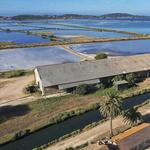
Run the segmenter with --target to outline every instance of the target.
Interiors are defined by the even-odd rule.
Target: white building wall
[[[42,81],[41,80],[37,69],[34,70],[35,75],[35,79],[36,83],[39,87],[42,92],[42,95],[45,95],[44,89],[42,85]]]

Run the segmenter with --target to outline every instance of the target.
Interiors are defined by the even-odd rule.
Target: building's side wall
[[[37,69],[34,70],[35,75],[35,79],[36,83],[40,89],[42,93],[42,95],[45,95],[45,93],[44,89],[42,85],[42,81],[41,80]]]
[[[58,88],[61,90],[65,90],[66,89],[75,87],[82,84],[90,84],[88,85],[92,84],[95,84],[100,83],[100,79],[93,79],[91,80],[81,81],[79,82],[69,83],[58,85]]]

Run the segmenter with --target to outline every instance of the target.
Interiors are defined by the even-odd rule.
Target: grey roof
[[[42,81],[43,87],[46,87],[56,85],[78,82],[83,81],[96,79],[106,77],[122,74],[127,73],[137,72],[146,70],[150,70],[150,54],[146,54],[142,55],[128,56],[105,59],[101,60],[87,61],[73,63],[59,64],[52,65],[38,66],[37,69],[39,73],[39,75]]]

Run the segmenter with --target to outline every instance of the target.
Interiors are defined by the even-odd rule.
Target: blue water
[[[30,35],[24,34],[26,33],[12,32],[0,32],[0,42],[5,42],[3,41],[8,42],[15,42],[20,44],[21,43],[25,44],[28,43],[39,43],[44,42],[48,42],[51,40],[41,38],[41,37]]]
[[[67,52],[61,48],[60,48],[56,46],[51,46],[47,47],[29,48],[7,49],[9,50],[0,50],[0,71],[7,70],[22,69],[33,68],[39,65],[55,64],[67,62],[72,62],[79,61],[80,59],[80,58]]]
[[[73,27],[64,26],[58,25],[55,24],[55,25],[45,22],[43,23],[29,23],[25,25],[29,26],[33,26],[39,28],[39,27],[42,28],[40,27],[45,28],[56,28],[69,29],[77,29]]]
[[[64,35],[62,36],[68,35],[72,36],[73,35],[77,35],[77,36],[81,35],[84,36],[97,37],[106,38],[121,37],[128,37],[133,35],[125,34],[110,32],[100,32],[88,30],[84,30],[80,29],[72,30],[73,29],[69,30],[55,30],[51,29],[53,30],[41,30],[47,32],[51,32],[55,34],[53,35],[60,36]],[[34,31],[37,32],[39,31]],[[39,32],[41,32],[40,30]]]
[[[59,23],[65,24],[76,25],[87,26],[91,27],[104,28],[111,28],[121,30],[136,32],[142,33],[146,34],[147,32],[149,35],[150,31],[150,21],[128,21],[114,20],[116,21],[109,20],[105,21],[101,20],[96,20],[80,19],[73,19],[71,20],[59,20],[55,21],[55,23]],[[54,21],[55,20],[51,21],[50,22],[54,23]]]
[[[136,32],[143,33],[150,33],[150,21],[140,21],[116,20],[102,20],[78,19],[69,19],[65,20],[61,19],[57,19],[59,20],[45,20],[21,21],[23,22],[15,21],[0,21],[1,27],[4,23],[6,26],[2,26],[6,29],[7,29],[6,25],[7,26],[11,28],[11,27],[16,29],[17,27],[12,27],[12,25],[25,24],[29,26],[30,25],[37,25],[37,27],[43,26],[44,27],[56,27],[61,28],[59,27],[66,28],[76,28],[74,27],[68,27],[61,25],[52,25],[56,23],[65,24],[76,25],[87,26],[101,28],[111,28],[121,30]],[[29,29],[32,27],[18,27],[18,28],[23,29]]]
[[[20,30],[29,30],[40,29],[37,27],[28,26],[26,25],[27,26],[13,24],[0,24],[0,28],[4,30],[5,30],[9,29],[13,31]]]
[[[72,45],[70,47],[77,51],[89,54],[95,54],[99,52],[103,52],[116,53],[123,55],[128,55],[139,54],[150,53],[150,40],[132,40],[134,41],[130,40],[132,41],[123,41],[109,42],[93,43],[88,44]]]

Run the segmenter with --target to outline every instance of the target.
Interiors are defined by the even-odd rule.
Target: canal
[[[0,146],[0,150],[32,150],[33,148],[38,147],[56,139],[72,132],[79,129],[83,129],[86,126],[94,122],[97,122],[103,119],[104,119],[99,112],[99,110],[93,110],[95,111],[91,111],[79,116],[74,117],[65,121],[61,123],[49,126],[40,130],[25,137],[15,141],[2,146]],[[146,94],[141,95],[130,98],[125,99],[123,103],[123,108],[126,109],[133,107],[133,106],[141,104],[146,101],[150,98],[150,93],[146,93]]]

